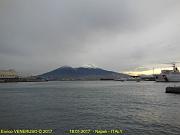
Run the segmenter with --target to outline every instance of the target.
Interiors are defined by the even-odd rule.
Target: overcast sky
[[[139,67],[144,70],[142,67],[149,67],[154,64],[173,61],[180,61],[180,0],[0,0],[0,69],[14,69],[21,72],[35,74],[39,74],[59,67],[64,65],[68,65],[77,67],[86,64],[93,64],[99,67],[120,72],[137,69]]]

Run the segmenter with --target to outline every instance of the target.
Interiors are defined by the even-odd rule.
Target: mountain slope
[[[84,67],[74,68],[66,66],[64,66],[49,72],[45,73],[39,76],[48,80],[92,80],[109,79],[116,79],[124,77],[128,77],[128,75],[115,72],[111,71],[109,71],[99,68],[88,68]]]

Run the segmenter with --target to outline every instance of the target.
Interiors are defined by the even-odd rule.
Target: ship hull
[[[158,75],[157,75],[155,79],[156,82],[180,82],[180,74],[169,74],[163,75],[165,74],[161,75],[162,74]]]
[[[166,76],[159,74],[161,75],[156,75],[155,77],[155,81],[158,82],[168,82],[167,78],[166,80],[165,77]]]
[[[180,74],[168,74],[170,75],[166,75],[169,82],[180,82]]]

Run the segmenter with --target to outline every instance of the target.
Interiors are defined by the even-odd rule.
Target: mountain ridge
[[[110,79],[117,79],[127,77],[130,76],[122,73],[120,73],[116,72],[107,70],[97,67],[76,67],[76,68],[69,66],[63,66],[56,69],[40,75],[39,76],[45,79],[50,80],[93,80]]]

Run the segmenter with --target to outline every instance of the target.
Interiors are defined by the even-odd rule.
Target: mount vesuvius
[[[81,67],[75,68],[69,66],[65,66],[61,67],[52,71],[45,73],[41,75],[38,76],[48,80],[92,80],[109,79],[118,79],[123,77],[128,77],[128,75],[116,72],[105,70],[100,68],[92,67]]]

